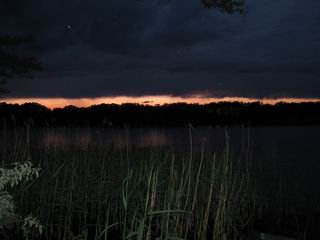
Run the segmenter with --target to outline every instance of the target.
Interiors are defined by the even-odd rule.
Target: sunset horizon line
[[[320,98],[296,98],[292,97],[270,98],[260,98],[238,97],[212,97],[196,96],[184,97],[165,95],[147,95],[138,97],[130,96],[124,96],[102,97],[90,98],[86,97],[82,98],[66,98],[58,97],[46,98],[42,97],[42,98],[37,97],[33,98],[1,98],[0,102],[4,102],[8,104],[18,104],[20,105],[26,103],[37,103],[42,105],[50,109],[58,108],[62,108],[67,106],[84,107],[89,107],[93,105],[108,104],[123,104],[128,103],[146,105],[158,105],[178,103],[199,104],[203,104],[223,102],[240,102],[245,103],[256,102],[260,102],[264,104],[268,104],[273,105],[280,102],[293,103],[320,102]]]

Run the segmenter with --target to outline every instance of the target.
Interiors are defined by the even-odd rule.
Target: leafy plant
[[[16,208],[15,204],[14,199],[10,191],[20,183],[24,181],[27,182],[39,177],[40,168],[35,168],[31,162],[28,160],[23,163],[13,163],[11,168],[0,168],[0,230],[6,229],[14,226],[22,224],[21,228],[23,232],[25,239],[28,239],[32,232],[32,230],[37,230],[41,235],[43,231],[43,227],[38,219],[32,216],[31,214],[25,217],[23,217],[16,213]]]

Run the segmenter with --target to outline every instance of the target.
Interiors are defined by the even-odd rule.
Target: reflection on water
[[[314,189],[320,189],[320,143],[319,139],[320,133],[320,126],[308,126],[303,127],[263,127],[247,129],[236,127],[227,129],[207,127],[196,128],[191,130],[192,142],[195,151],[200,150],[203,139],[206,138],[206,151],[212,151],[221,152],[225,145],[225,129],[231,140],[231,149],[236,155],[240,151],[243,143],[252,142],[253,159],[260,176],[265,178],[272,187],[279,185],[282,180],[289,182],[292,188],[298,188],[304,190],[304,198],[311,198],[310,193],[314,193]],[[44,129],[32,130],[31,137],[33,140],[32,146],[43,147],[62,146],[67,147],[79,146],[83,147],[90,146],[105,148],[109,146],[116,148],[139,147],[167,147],[173,150],[181,150],[185,152],[189,152],[190,142],[189,128],[136,128],[132,129],[126,128],[121,129],[111,128],[109,129]]]
[[[38,147],[42,148],[63,146],[64,147],[79,146],[83,147],[92,146],[103,147],[112,146],[118,148],[123,148],[128,146],[143,147],[160,147],[177,145],[176,133],[181,132],[173,128],[171,133],[169,129],[73,129],[75,130],[67,129],[47,129],[45,130],[33,130],[33,134],[37,140],[33,143]]]
[[[48,132],[42,136],[39,143],[42,147],[59,146],[66,146],[67,144],[67,139],[62,133],[56,132]]]
[[[252,159],[260,178],[264,180],[267,184],[266,188],[270,187],[270,192],[274,192],[285,180],[290,186],[289,191],[298,192],[301,199],[315,202],[320,201],[320,143],[319,139],[320,133],[320,126],[306,126],[302,127],[263,127],[246,129],[238,127],[228,128],[229,129],[208,127],[195,128],[191,130],[191,136],[188,128],[126,128],[88,129],[30,129],[30,145],[35,152],[40,148],[49,148],[62,147],[66,150],[76,147],[86,147],[90,146],[103,149],[109,148],[156,147],[165,147],[170,149],[189,153],[190,144],[191,138],[194,151],[200,151],[203,139],[206,139],[205,151],[217,152],[221,152],[225,146],[225,130],[231,139],[230,147],[232,152],[236,155],[240,152],[244,143],[252,142],[252,148],[253,154]],[[8,130],[7,135],[16,136],[15,132],[9,133],[14,130]],[[5,146],[10,146],[8,138]]]
[[[252,141],[254,153],[259,155],[259,159],[277,159],[282,158],[281,162],[300,158],[299,161],[309,161],[312,159],[320,160],[320,143],[319,139],[320,133],[320,127],[312,126],[310,127],[264,127],[248,129],[237,127],[227,129],[207,127],[196,128],[191,130],[192,143],[195,149],[200,147],[204,138],[206,139],[206,148],[214,151],[223,148],[225,144],[225,130],[230,137],[233,150],[238,150],[244,142]],[[190,133],[188,128],[122,128],[120,129],[114,128],[108,129],[33,129],[30,134],[33,147],[42,147],[62,146],[67,147],[78,146],[85,147],[89,145],[104,148],[110,146],[117,148],[132,147],[169,147],[173,149],[185,149],[190,147]]]
[[[251,141],[256,151],[265,153],[268,157],[277,158],[280,154],[285,153],[287,158],[298,156],[305,158],[314,158],[320,156],[318,152],[320,145],[319,137],[320,135],[320,127],[315,126],[311,127],[271,127],[246,129],[237,127],[228,129],[207,127],[196,128],[191,130],[192,142],[195,147],[200,146],[204,137],[206,140],[207,148],[213,149],[219,149],[225,145],[225,130],[230,137],[232,146],[236,149],[244,142]],[[122,129],[110,128],[112,129],[37,129],[31,130],[31,138],[33,145],[39,147],[62,146],[68,147],[71,146],[85,146],[90,145],[98,147],[103,147],[112,146],[118,148],[130,146],[139,147],[160,147],[183,148],[188,148],[190,144],[189,128],[136,128],[130,129],[126,128]]]

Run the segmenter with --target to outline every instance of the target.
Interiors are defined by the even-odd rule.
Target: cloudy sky
[[[43,65],[44,70],[30,79],[13,79],[9,85],[11,92],[7,97],[18,98],[91,98],[117,96],[167,95],[182,97],[193,95],[216,97],[277,98],[283,97],[302,98],[320,98],[320,0],[248,0],[243,15],[238,14],[228,15],[216,10],[204,8],[200,0],[68,0],[2,0],[0,6],[0,34],[24,34],[34,36],[35,42],[28,48],[34,55],[38,56]]]

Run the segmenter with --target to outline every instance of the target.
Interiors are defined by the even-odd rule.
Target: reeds
[[[29,152],[32,157],[34,164],[41,167],[41,175],[37,182],[28,187],[28,193],[22,195],[23,187],[16,195],[24,198],[17,207],[23,212],[31,212],[40,219],[45,228],[45,239],[134,239],[138,240],[165,239],[238,239],[245,235],[253,215],[254,198],[248,170],[249,160],[246,156],[233,156],[227,134],[225,150],[218,153],[207,152],[205,139],[203,141],[201,151],[194,151],[190,140],[190,152],[174,152],[169,149],[157,148],[133,148],[117,149],[107,148],[103,149],[92,146],[66,148],[62,146],[35,150],[23,150],[22,156]],[[6,157],[10,153],[6,151]],[[15,154],[14,159],[19,155]]]

